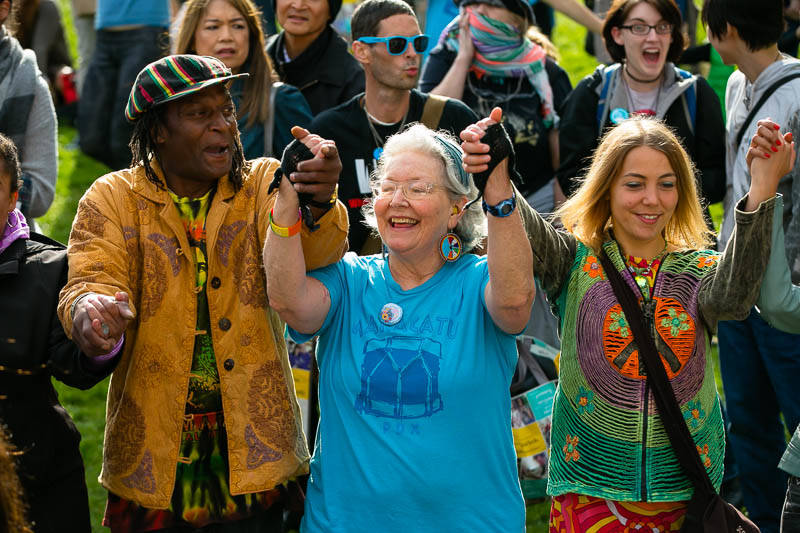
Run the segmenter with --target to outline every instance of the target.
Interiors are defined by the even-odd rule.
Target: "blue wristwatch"
[[[482,201],[482,205],[483,211],[497,217],[507,217],[516,209],[516,192],[512,190],[512,196],[509,198],[502,201],[495,205],[488,205],[484,198]]]

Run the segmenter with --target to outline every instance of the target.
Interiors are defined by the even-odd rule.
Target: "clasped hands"
[[[110,353],[121,337],[129,322],[135,317],[130,307],[128,293],[119,291],[113,297],[95,293],[89,293],[82,295],[74,307],[72,330],[72,338],[84,354],[90,357],[97,357]]]

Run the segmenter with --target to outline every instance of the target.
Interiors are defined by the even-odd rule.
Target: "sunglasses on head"
[[[409,44],[412,44],[416,53],[421,54],[427,52],[430,42],[429,35],[421,34],[411,37],[400,36],[378,37],[362,37],[356,40],[368,44],[385,43],[388,52],[392,55],[400,55],[405,52]]]

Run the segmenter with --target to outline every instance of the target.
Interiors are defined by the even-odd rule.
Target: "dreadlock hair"
[[[165,126],[165,115],[169,101],[165,105],[158,105],[148,110],[136,120],[129,145],[132,153],[131,168],[141,164],[143,165],[146,177],[160,189],[166,189],[165,183],[157,176],[150,163],[153,157],[163,170],[163,165],[159,155],[156,137],[158,129]],[[232,149],[232,163],[228,176],[236,192],[243,186],[244,174],[250,169],[250,164],[245,159],[238,129],[236,127]],[[225,91],[227,98],[232,98],[226,86]]]

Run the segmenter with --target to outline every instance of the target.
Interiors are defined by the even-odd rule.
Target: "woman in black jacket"
[[[5,424],[11,442],[18,451],[18,471],[29,513],[28,517],[36,532],[87,532],[91,530],[83,461],[79,449],[80,434],[68,414],[60,404],[50,377],[77,388],[88,389],[106,377],[114,367],[118,350],[100,358],[88,359],[66,336],[56,314],[58,295],[67,278],[66,247],[46,237],[30,232],[24,217],[16,207],[20,171],[16,148],[7,137],[0,135],[0,267],[0,404],[0,423]]]
[[[671,127],[681,141],[696,167],[698,184],[705,205],[721,201],[725,192],[725,129],[718,98],[706,80],[677,68],[672,62],[677,60],[685,47],[681,26],[681,14],[674,0],[616,0],[607,14],[603,28],[603,34],[608,52],[616,63],[609,66],[602,65],[581,81],[567,98],[560,110],[561,126],[559,134],[560,166],[555,174],[564,193],[568,196],[580,185],[579,178],[584,175],[599,140],[605,130],[634,114],[655,116]]]

